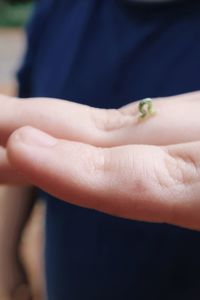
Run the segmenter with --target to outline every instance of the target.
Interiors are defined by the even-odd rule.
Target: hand
[[[199,142],[190,142],[199,140],[199,130],[200,125],[198,113],[200,104],[199,99],[199,93],[195,93],[171,98],[166,101],[155,100],[154,104],[159,113],[147,121],[138,123],[137,112],[137,104],[133,104],[118,110],[100,110],[68,102],[45,100],[15,101],[15,119],[11,110],[7,110],[7,118],[0,118],[0,128],[2,128],[2,140],[5,145],[8,135],[17,128],[29,124],[51,134],[51,136],[32,128],[23,128],[16,131],[11,137],[8,144],[8,154],[12,165],[25,175],[33,183],[50,193],[62,199],[81,206],[93,208],[110,214],[127,218],[148,221],[165,222],[191,228],[200,229],[200,203],[199,198],[200,186],[199,182],[200,174]],[[191,143],[166,146],[129,145],[136,143],[162,145],[179,143],[189,142]]]
[[[23,126],[29,125],[42,130],[58,138],[81,142],[102,147],[112,147],[121,145],[134,144],[168,145],[199,140],[200,124],[199,118],[200,104],[200,92],[197,92],[178,96],[154,100],[154,106],[158,113],[147,121],[142,122],[138,122],[138,103],[132,103],[118,110],[112,109],[107,110],[103,109],[97,109],[71,102],[53,99],[53,101],[47,98],[27,99],[23,100],[4,96],[0,97],[0,105],[3,109],[0,112],[0,145],[5,146],[8,138],[13,131]]]
[[[22,267],[18,260],[18,258],[13,256],[13,255],[9,257],[9,255],[3,256],[1,252],[0,258],[1,262],[0,277],[0,300],[31,300],[31,297],[29,289],[27,284],[25,275]]]
[[[21,253],[19,256],[19,244],[21,246],[21,237],[24,226],[29,216],[30,211],[32,206],[32,200],[30,196],[33,193],[27,187],[26,189],[19,187],[5,187],[1,187],[0,194],[0,300],[15,300],[19,299],[27,300],[30,298],[26,295],[30,293],[29,292],[25,273],[21,261]]]

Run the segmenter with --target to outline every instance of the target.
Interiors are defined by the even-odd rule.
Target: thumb
[[[196,142],[163,147],[144,145],[131,145],[112,148],[99,148],[89,145],[56,139],[38,130],[28,127],[17,130],[10,138],[8,145],[8,156],[12,165],[25,175],[29,181],[51,194],[67,202],[129,219],[146,221],[165,222],[195,229],[200,229],[200,157],[199,153],[200,142]]]

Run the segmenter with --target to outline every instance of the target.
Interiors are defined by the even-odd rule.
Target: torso
[[[199,71],[200,67],[200,4],[196,1],[189,1],[185,6],[173,5],[164,8],[160,6],[153,9],[126,5],[122,0],[57,0],[51,1],[43,0],[46,6],[46,19],[42,27],[35,36],[40,38],[33,56],[31,85],[29,96],[38,96],[59,97],[99,107],[118,107],[136,99],[148,97],[166,96],[200,89]],[[166,225],[151,224],[129,221],[109,216],[90,210],[79,208],[57,200],[45,194],[47,202],[46,231],[46,269],[49,300],[76,300],[147,299],[157,300],[200,299],[200,233],[185,230]]]

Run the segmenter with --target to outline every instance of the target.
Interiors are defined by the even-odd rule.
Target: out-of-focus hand
[[[9,256],[8,254],[3,257],[1,252],[0,257],[0,300],[32,300],[30,292],[22,267],[19,262],[17,258],[13,256],[15,255]]]
[[[22,265],[21,260],[21,254],[19,254],[19,248],[21,249],[20,243],[21,239],[21,235],[30,212],[32,205],[32,201],[31,197],[32,192],[28,188],[14,187],[9,187],[3,186],[0,190],[0,300],[8,299],[11,300],[19,299],[25,300],[29,300],[29,296],[26,296],[29,292],[26,284],[27,278]]]

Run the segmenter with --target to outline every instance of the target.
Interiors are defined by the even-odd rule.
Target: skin
[[[1,187],[0,200],[0,267],[0,300],[31,300],[30,290],[29,289],[27,280],[19,255],[19,251],[18,247],[19,241],[21,237],[21,233],[29,215],[30,197],[29,189],[24,187],[25,188],[14,187],[16,186],[9,187],[3,186],[5,187]]]
[[[93,208],[114,215],[130,219],[174,224],[198,230],[200,229],[200,203],[199,199],[200,187],[200,158],[199,154],[200,144],[199,140],[200,124],[199,120],[200,94],[198,92],[169,98],[154,100],[154,105],[158,113],[146,122],[138,123],[138,103],[131,104],[118,110],[108,110],[96,109],[74,103],[57,100],[53,101],[48,99],[20,100],[1,97],[0,106],[5,108],[0,113],[0,130],[2,150],[2,161],[0,167],[7,171],[6,179],[1,171],[1,181],[21,182],[25,180],[66,201],[85,207]],[[22,177],[16,176],[16,171],[22,173]]]

